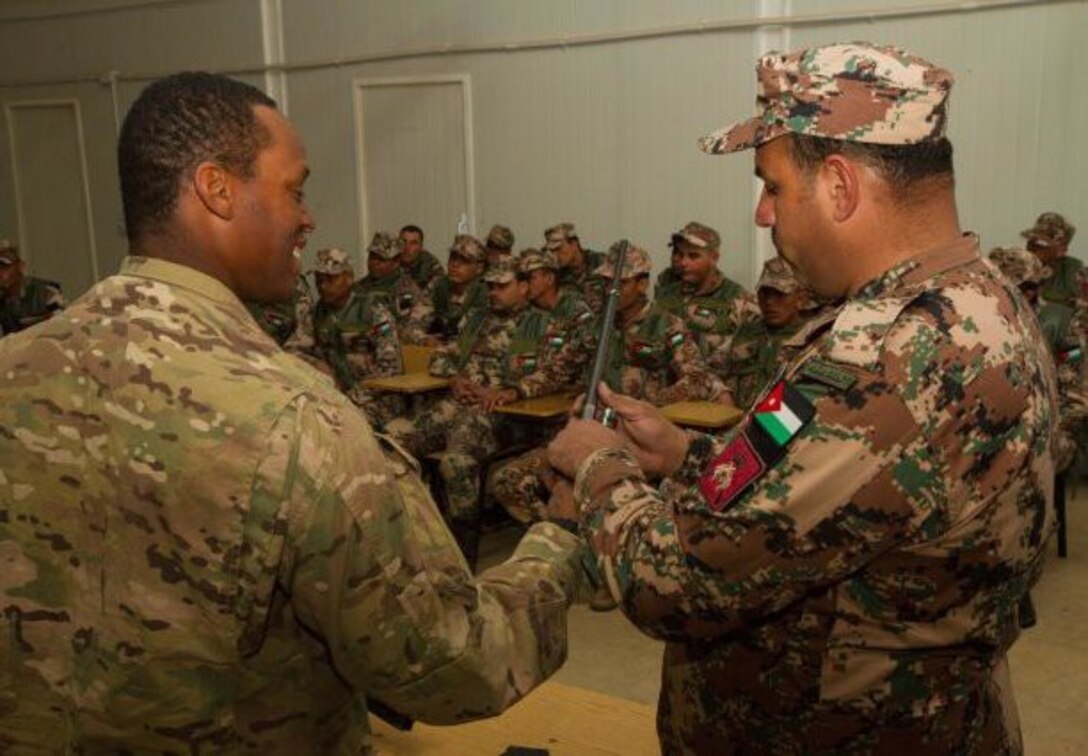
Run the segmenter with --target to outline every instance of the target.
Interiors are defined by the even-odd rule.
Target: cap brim
[[[759,116],[744,121],[738,122],[698,139],[698,148],[708,154],[726,154],[755,148],[788,132],[786,128],[777,124],[768,126]]]

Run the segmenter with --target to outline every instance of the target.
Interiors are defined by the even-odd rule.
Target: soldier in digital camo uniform
[[[693,334],[707,364],[719,377],[726,378],[727,362],[733,337],[743,325],[758,320],[760,314],[755,297],[738,283],[725,276],[717,267],[720,253],[720,236],[716,230],[693,220],[672,235],[671,246],[678,256],[680,285],[666,286],[657,295],[656,302],[664,309],[682,318],[687,329]]]
[[[413,225],[407,225],[402,228],[397,236],[401,250],[400,261],[403,268],[422,291],[426,291],[442,273],[442,265],[435,256],[423,246],[424,236],[423,230],[419,226]]]
[[[603,282],[594,273],[604,261],[604,254],[593,250],[584,249],[573,223],[563,222],[545,229],[545,249],[555,254],[559,268],[559,286],[579,292],[594,313],[600,313],[604,303],[604,293]]]
[[[384,232],[376,232],[367,248],[367,261],[368,275],[356,282],[355,287],[358,294],[381,297],[396,319],[399,337],[406,343],[418,344],[427,343],[427,332],[431,326],[434,315],[433,305],[425,293],[402,267],[400,261],[401,249],[400,242]]]
[[[685,331],[682,320],[650,303],[647,294],[651,269],[648,253],[633,244],[628,250],[618,296],[615,328],[611,332],[610,358],[603,379],[628,395],[648,401],[657,406],[683,401],[716,400],[724,390],[722,383],[706,366],[695,343]],[[533,522],[544,518],[556,476],[546,461],[544,450],[540,449],[521,456],[497,470],[492,479],[492,493],[510,515],[521,522]],[[606,261],[596,272],[608,285],[613,279],[617,250],[614,244]],[[593,325],[592,332],[600,333],[599,319]],[[588,359],[585,364],[586,374],[590,366]]]
[[[486,263],[484,246],[474,236],[458,234],[450,248],[447,274],[436,277],[426,292],[434,307],[434,319],[430,329],[440,342],[456,337],[461,320],[470,310],[488,308],[487,288],[481,277]]]
[[[25,261],[21,259],[17,247],[7,239],[0,241],[0,336],[20,331],[47,319],[65,307],[66,303],[59,284],[26,274],[27,266]]]
[[[496,224],[490,230],[485,242],[487,268],[491,268],[501,259],[510,259],[515,242],[515,237],[511,229],[503,225]]]
[[[1023,752],[1007,666],[1007,651],[1018,635],[1017,606],[1042,569],[1046,541],[1053,531],[1053,434],[1057,419],[1055,376],[1038,324],[1017,290],[979,255],[976,236],[961,233],[957,217],[950,143],[944,136],[952,74],[898,48],[839,44],[759,58],[757,116],[700,141],[713,154],[755,148],[756,171],[765,184],[754,219],[771,230],[777,250],[820,297],[844,302],[786,344],[797,354],[738,426],[722,438],[678,430],[647,404],[603,390],[603,400],[619,414],[618,430],[575,418],[551,443],[548,460],[565,475],[574,475],[582,526],[605,578],[629,618],[643,631],[666,641],[658,724],[663,753],[895,753],[1017,754]],[[663,474],[687,492],[666,504],[647,476]]]
[[[579,539],[550,522],[532,528],[507,562],[473,579],[409,461],[390,447],[382,450],[361,413],[323,376],[281,350],[256,324],[241,303],[289,298],[300,265],[294,251],[314,226],[300,196],[307,169],[298,135],[265,95],[248,85],[205,73],[166,77],[146,89],[127,114],[119,142],[119,166],[131,255],[120,268],[48,322],[0,341],[0,589],[4,643],[0,645],[0,744],[15,753],[373,753],[366,702],[373,698],[410,717],[448,724],[498,713],[522,697],[560,665],[566,655],[566,609],[579,580]]]
[[[1069,245],[1075,233],[1075,227],[1060,214],[1055,212],[1044,212],[1038,218],[1032,227],[1020,233],[1026,240],[1027,249],[1037,255],[1050,272],[1041,285],[1040,295],[1043,300],[1070,307],[1074,306],[1079,293],[1078,275],[1083,267],[1083,262],[1067,254]]]
[[[489,391],[501,385],[508,353],[519,317],[526,307],[527,284],[518,278],[512,261],[503,261],[487,272],[484,277],[489,289],[490,307],[488,311],[473,311],[466,316],[457,341],[440,348],[430,358],[429,372],[434,376],[451,378],[451,394],[430,403],[412,417],[402,417],[391,421],[387,427],[388,434],[417,457],[444,450],[439,468],[448,498],[450,523],[462,544],[468,546],[476,530],[479,461],[497,448],[493,418],[485,406]]]
[[[761,315],[759,319],[743,324],[734,336],[726,359],[722,364],[722,371],[729,394],[729,402],[742,409],[748,409],[789,356],[782,347],[785,341],[799,332],[818,313],[819,305],[814,296],[798,279],[788,264],[782,258],[776,257],[766,262],[755,290]]]
[[[318,250],[313,271],[320,299],[313,311],[314,341],[313,355],[331,367],[338,386],[356,405],[363,409],[374,427],[379,428],[405,409],[399,396],[377,394],[363,385],[367,378],[395,375],[403,373],[403,361],[394,317],[381,296],[361,294],[354,288],[354,270],[345,251],[336,247]]]

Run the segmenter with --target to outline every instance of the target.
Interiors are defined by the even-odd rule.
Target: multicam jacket
[[[362,295],[353,290],[344,306],[336,310],[320,301],[313,311],[315,345],[312,353],[331,367],[341,390],[350,391],[361,381],[371,377],[395,375],[404,372],[395,319],[381,296]]]
[[[711,281],[704,291],[692,293],[676,286],[668,287],[660,293],[655,300],[659,306],[680,317],[697,342],[704,360],[710,369],[720,377],[725,378],[732,338],[744,324],[757,320],[761,316],[755,296],[737,283],[717,272],[717,282]]]
[[[675,402],[716,399],[724,388],[721,381],[707,368],[694,342],[686,332],[681,319],[648,301],[624,327],[616,327],[610,331],[609,363],[605,370],[604,379],[607,384],[622,393],[661,406]]]
[[[22,289],[13,297],[0,297],[0,334],[14,333],[47,319],[65,307],[66,303],[58,283],[30,276],[23,279]]]
[[[1006,652],[1018,634],[1017,605],[1041,570],[1045,543],[1052,530],[1052,437],[1057,417],[1054,374],[1037,323],[1023,299],[981,259],[974,237],[922,253],[873,280],[830,316],[811,323],[791,346],[801,350],[781,375],[782,379],[724,439],[696,434],[673,481],[690,487],[667,505],[625,450],[599,450],[583,464],[575,484],[585,529],[603,572],[629,618],[645,632],[667,640],[658,727],[664,753],[1018,753],[1019,732],[1010,712]]]
[[[550,310],[532,306],[523,313],[512,337],[504,370],[504,386],[517,389],[520,398],[529,398],[553,394],[572,388],[582,380],[585,367],[592,358],[596,347],[596,331],[591,310],[579,293],[569,289],[561,289],[556,305]]]
[[[0,734],[11,752],[76,753],[162,752],[371,753],[366,699],[376,698],[402,714],[438,724],[493,715],[516,701],[560,665],[566,655],[566,608],[579,580],[578,539],[551,524],[535,525],[508,562],[474,579],[407,457],[380,448],[363,415],[320,374],[278,348],[225,286],[194,269],[146,258],[127,258],[121,269],[34,332],[0,340],[0,593],[4,608],[0,623]]]
[[[395,318],[399,336],[407,343],[422,343],[431,325],[434,315],[433,305],[428,297],[404,270],[397,269],[393,274],[381,279],[376,279],[371,276],[364,277],[355,283],[354,288],[357,294],[381,297]]]

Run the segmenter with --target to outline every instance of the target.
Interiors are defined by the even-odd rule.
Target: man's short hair
[[[406,233],[414,233],[419,235],[421,243],[424,238],[424,231],[418,226],[413,224],[409,224],[402,227],[399,232],[398,236]]]
[[[911,144],[880,144],[855,142],[791,133],[782,137],[789,140],[790,150],[797,166],[806,173],[812,173],[829,155],[840,154],[863,163],[874,169],[890,186],[895,196],[903,199],[922,181],[937,180],[954,182],[952,142],[945,138]]]
[[[174,211],[182,179],[200,163],[210,161],[223,166],[242,178],[252,178],[258,153],[271,142],[271,134],[257,119],[253,109],[257,106],[276,107],[276,102],[255,87],[223,76],[200,72],[185,72],[159,80],[145,89],[127,114],[121,132],[118,149],[118,164],[127,237],[131,240],[162,227]]]

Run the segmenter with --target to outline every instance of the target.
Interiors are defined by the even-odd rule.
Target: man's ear
[[[207,210],[223,220],[231,220],[235,215],[233,177],[223,166],[209,161],[199,163],[193,174],[193,185],[195,193]]]
[[[848,220],[856,211],[861,200],[862,178],[859,172],[863,167],[839,154],[831,154],[825,158],[821,168],[822,189],[830,202],[834,220],[841,222]]]

